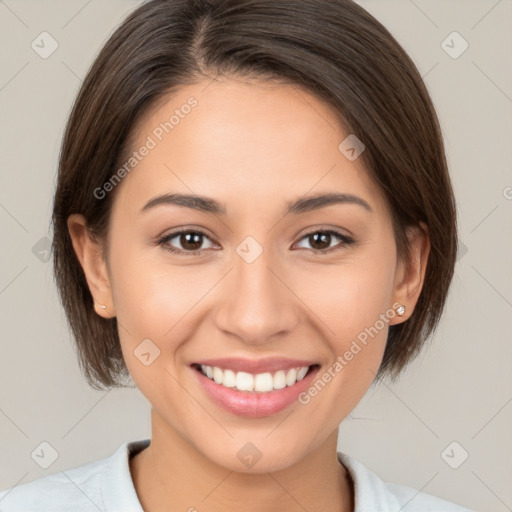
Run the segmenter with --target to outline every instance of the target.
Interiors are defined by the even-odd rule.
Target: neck
[[[354,512],[353,485],[347,470],[337,459],[337,430],[328,437],[323,444],[290,466],[275,472],[255,473],[235,472],[222,466],[207,458],[168,425],[160,426],[156,415],[152,410],[152,436],[151,445],[130,459],[130,471],[139,500],[145,512],[156,512],[169,509],[190,511],[206,509],[210,512],[222,512],[243,510],[253,512],[264,510],[268,512],[295,512],[307,510],[320,510],[346,512]]]

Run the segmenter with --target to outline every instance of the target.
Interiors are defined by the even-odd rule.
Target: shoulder
[[[386,483],[387,490],[398,500],[400,506],[404,508],[407,503],[409,505],[405,510],[417,512],[476,512],[472,510],[455,503],[443,499],[427,493],[419,492],[418,490],[408,486],[390,483]]]
[[[0,492],[0,512],[97,512],[101,510],[132,512],[142,512],[131,478],[129,466],[129,457],[131,453],[135,453],[148,445],[150,439],[145,439],[122,444],[115,452],[108,457],[37,479],[28,483],[16,485]]]
[[[354,483],[355,503],[355,512],[372,512],[376,510],[383,512],[469,512],[476,512],[462,506],[435,496],[421,492],[409,486],[386,482],[362,463],[348,454],[338,452],[338,459],[347,469]]]
[[[0,511],[5,512],[25,512],[35,510],[42,512],[51,512],[89,510],[105,510],[99,484],[105,463],[102,459],[85,465],[40,478],[24,484],[20,484],[0,492]]]

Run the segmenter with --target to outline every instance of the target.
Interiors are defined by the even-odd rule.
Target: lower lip
[[[210,379],[194,367],[191,369],[196,375],[201,385],[211,399],[217,404],[229,412],[241,416],[252,418],[258,418],[273,415],[285,409],[297,401],[300,394],[310,387],[312,381],[320,367],[314,367],[302,380],[297,382],[292,386],[288,386],[282,389],[264,393],[243,391],[223,386]]]

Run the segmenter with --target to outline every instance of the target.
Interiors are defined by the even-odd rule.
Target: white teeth
[[[297,373],[297,381],[301,381],[305,376],[308,370],[308,368],[304,368],[304,366],[302,369],[301,367]]]
[[[224,370],[218,367],[213,367],[205,365],[201,365],[202,372],[209,378],[213,380],[218,384],[231,388],[235,388],[241,391],[258,392],[263,393],[293,385],[304,378],[310,367],[292,368],[287,371],[281,370],[274,373],[267,372],[258,374],[253,374],[245,372],[235,372],[232,370]]]
[[[257,374],[254,379],[254,390],[258,392],[268,392],[273,390],[273,378],[271,374],[267,372],[262,374]]]
[[[225,370],[224,372],[222,384],[227,387],[235,387],[236,383],[236,374],[231,370]]]
[[[221,384],[223,381],[223,373],[221,369],[217,367],[214,367],[213,370],[213,377],[214,381],[218,384]]]
[[[281,389],[285,387],[286,387],[286,375],[285,371],[281,370],[275,373],[273,379],[273,385],[274,389]]]
[[[212,379],[213,377],[213,372],[212,367],[203,365],[201,366],[204,372],[208,377],[208,378]]]
[[[245,372],[237,372],[236,376],[235,385],[239,390],[246,391],[253,391],[254,383],[254,379],[253,375]],[[223,371],[219,369],[221,372]]]
[[[287,372],[286,377],[286,382],[287,386],[291,386],[292,385],[296,382],[297,370],[295,369],[291,369]]]

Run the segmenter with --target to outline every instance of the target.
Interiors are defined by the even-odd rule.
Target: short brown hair
[[[92,297],[82,269],[74,252],[67,226],[68,215],[79,213],[85,216],[92,234],[104,239],[117,188],[100,200],[93,192],[109,180],[129,148],[134,125],[148,109],[178,87],[212,76],[244,76],[295,84],[325,100],[338,115],[345,129],[357,136],[367,147],[361,156],[369,174],[385,197],[391,212],[398,255],[404,261],[410,261],[405,229],[423,222],[428,226],[431,248],[423,288],[411,317],[405,322],[390,326],[384,355],[376,380],[388,374],[394,379],[415,356],[438,325],[453,275],[457,249],[456,211],[438,119],[428,92],[415,65],[386,28],[366,11],[351,0],[153,0],[143,4],[128,16],[103,47],[88,72],[73,106],[62,142],[52,220],[54,230],[53,249],[55,279],[76,343],[80,366],[90,385],[97,389],[122,386],[120,378],[129,376],[121,351],[116,319],[105,319],[95,314]]]

